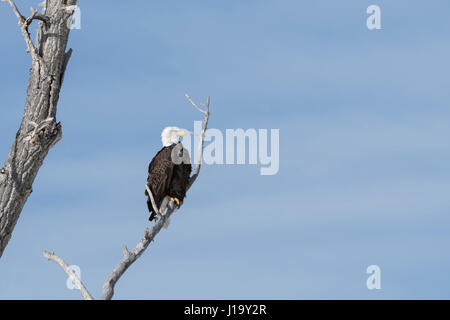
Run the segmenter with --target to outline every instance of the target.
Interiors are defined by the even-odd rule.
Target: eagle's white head
[[[163,147],[167,147],[173,144],[177,144],[180,140],[181,135],[182,136],[186,136],[186,132],[183,130],[177,127],[165,127],[161,135]]]

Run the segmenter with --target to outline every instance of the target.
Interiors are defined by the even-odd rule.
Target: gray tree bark
[[[32,59],[25,108],[22,121],[7,159],[0,171],[0,257],[1,257],[11,237],[14,228],[25,204],[32,191],[32,186],[40,168],[49,151],[62,137],[61,123],[56,122],[57,105],[66,67],[71,55],[71,50],[66,52],[66,48],[70,31],[70,25],[77,0],[45,0],[46,6],[42,15],[32,8],[32,15],[27,19],[22,16],[12,0],[1,0],[10,4],[19,21],[19,25],[27,45],[27,51],[31,53]],[[35,44],[34,45],[27,30],[33,20],[40,20]]]

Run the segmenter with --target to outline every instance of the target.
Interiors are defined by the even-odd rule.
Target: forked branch
[[[30,9],[32,13],[30,17],[26,19],[25,23],[26,25],[26,29],[28,32],[28,28],[31,24],[33,20],[39,20],[43,22],[48,27],[50,23],[50,19],[49,17],[39,13],[36,9],[32,8]]]
[[[48,26],[50,23],[50,18],[38,13],[36,9],[31,8],[31,15],[29,18],[25,18],[20,12],[13,0],[0,0],[3,2],[8,2],[12,8],[18,20],[18,24],[22,32],[22,34],[27,45],[27,51],[32,55],[33,61],[40,62],[41,66],[46,67],[42,58],[39,54],[31,38],[29,33],[28,28],[32,21],[38,19],[44,22]]]

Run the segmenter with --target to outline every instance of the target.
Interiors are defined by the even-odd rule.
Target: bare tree
[[[166,196],[159,209],[154,200],[151,190],[147,187],[147,191],[152,202],[152,205],[156,212],[158,219],[154,226],[150,230],[146,228],[142,239],[132,251],[129,251],[125,245],[123,247],[123,257],[120,262],[107,278],[103,286],[103,290],[101,299],[106,300],[112,299],[115,285],[120,278],[131,265],[141,256],[158,233],[167,225],[171,215],[176,209],[175,204]],[[193,105],[197,109],[204,114],[204,118],[202,126],[202,132],[200,136],[198,155],[193,173],[190,178],[187,190],[193,185],[199,175],[203,153],[204,140],[209,118],[209,109],[210,101],[209,96],[203,109],[193,102],[189,95],[185,95]],[[92,300],[93,298],[84,285],[74,272],[64,260],[52,252],[44,251],[44,256],[48,259],[53,261],[59,264],[72,280],[75,286],[86,300]]]
[[[40,168],[49,151],[62,137],[61,124],[56,121],[57,104],[66,68],[72,52],[71,48],[66,53],[66,48],[70,31],[70,27],[77,0],[44,0],[45,7],[42,14],[32,7],[30,18],[25,18],[20,12],[13,0],[0,0],[9,3],[18,19],[18,24],[27,46],[27,52],[31,53],[32,59],[25,108],[22,121],[7,159],[0,171],[0,258],[10,239],[14,228],[25,203],[32,192],[32,186]],[[31,39],[28,28],[34,20],[40,20],[35,43]]]

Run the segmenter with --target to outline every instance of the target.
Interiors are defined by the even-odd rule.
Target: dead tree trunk
[[[43,162],[49,151],[62,137],[61,124],[56,122],[57,105],[66,67],[72,51],[66,51],[72,17],[77,0],[44,0],[46,6],[42,14],[33,9],[29,18],[23,17],[12,0],[1,0],[9,3],[18,19],[20,29],[32,58],[25,108],[22,121],[7,159],[0,171],[0,258],[8,243],[20,214],[32,190],[32,185]],[[40,20],[35,45],[31,40],[28,29],[33,20]]]

